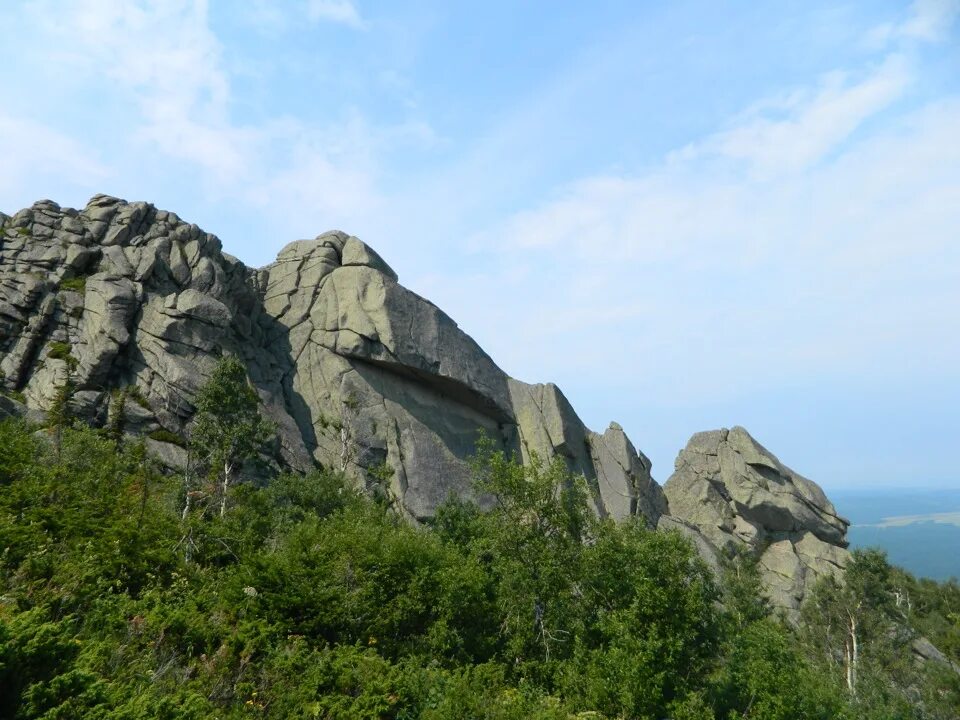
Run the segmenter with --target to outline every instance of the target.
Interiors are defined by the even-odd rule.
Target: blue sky
[[[406,285],[440,305],[515,378],[559,383],[587,423],[600,431],[614,418],[654,461],[654,476],[665,482],[677,451],[696,430],[742,424],[786,462],[827,487],[960,486],[960,61],[960,0],[905,2],[595,2],[591,3],[302,0],[286,2],[48,0],[0,5],[0,208],[9,213],[44,197],[79,207],[96,191],[153,202],[221,236],[226,250],[254,266],[269,263],[285,243],[336,227],[360,236],[386,257]]]

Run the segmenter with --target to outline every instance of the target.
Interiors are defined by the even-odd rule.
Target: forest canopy
[[[187,478],[161,473],[138,440],[65,422],[54,433],[6,419],[0,429],[0,718],[17,718],[571,718],[729,719],[954,718],[960,713],[960,675],[946,663],[918,662],[908,648],[921,635],[960,664],[960,585],[914,579],[875,551],[855,552],[847,583],[824,583],[815,590],[796,626],[775,615],[764,599],[751,557],[730,558],[717,578],[680,533],[651,531],[640,522],[600,521],[589,511],[584,484],[560,460],[520,465],[481,444],[474,467],[477,491],[498,500],[488,512],[467,500],[451,498],[427,526],[402,518],[388,493],[363,494],[342,473],[277,474],[259,482],[224,477],[225,450],[204,473]],[[859,628],[855,685],[850,682],[845,629],[853,616]]]

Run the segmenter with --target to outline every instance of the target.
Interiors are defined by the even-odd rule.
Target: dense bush
[[[521,466],[482,448],[476,468],[478,486],[499,498],[491,512],[462,501],[448,501],[430,526],[417,526],[397,516],[389,503],[361,496],[337,473],[279,476],[263,487],[237,482],[221,518],[218,501],[196,502],[184,516],[184,478],[160,475],[139,445],[67,425],[57,442],[17,421],[5,421],[0,433],[0,718],[488,718],[528,720],[571,718],[732,719],[956,717],[957,706],[953,671],[911,668],[904,683],[891,674],[906,672],[890,653],[888,623],[918,627],[957,659],[958,586],[919,582],[870,555],[862,573],[862,588],[881,597],[861,606],[880,615],[864,620],[862,690],[849,694],[831,641],[803,628],[791,628],[774,618],[760,596],[757,575],[748,558],[734,559],[725,578],[714,578],[681,535],[651,532],[638,523],[600,523],[587,512],[583,485],[559,462]],[[817,592],[819,618],[839,617],[853,590],[833,587]]]

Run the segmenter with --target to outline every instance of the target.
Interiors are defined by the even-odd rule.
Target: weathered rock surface
[[[269,416],[279,428],[278,462],[302,470],[318,464],[346,469],[364,483],[387,482],[410,516],[427,518],[450,493],[471,494],[467,462],[481,431],[522,458],[560,455],[589,481],[597,513],[617,519],[639,514],[654,526],[667,506],[660,487],[651,479],[649,462],[614,423],[603,434],[588,431],[556,385],[528,385],[508,377],[479,346],[437,307],[403,287],[388,263],[358,239],[337,231],[287,245],[272,265],[254,271],[223,252],[218,238],[146,203],[129,203],[101,194],[79,212],[45,200],[0,221],[0,385],[9,396],[0,403],[0,416],[45,410],[68,377],[75,385],[74,410],[92,424],[106,423],[112,391],[128,387],[124,418],[130,433],[187,432],[195,396],[223,352],[242,357]],[[149,447],[172,466],[183,462],[178,446],[152,439]]]
[[[695,434],[676,459],[675,471],[663,487],[672,518],[661,518],[660,526],[667,526],[676,519],[684,521],[720,552],[749,551],[759,556],[760,570],[770,598],[774,605],[792,613],[799,609],[806,591],[817,578],[841,573],[849,557],[845,536],[849,522],[840,517],[819,486],[788,468],[740,427]]]

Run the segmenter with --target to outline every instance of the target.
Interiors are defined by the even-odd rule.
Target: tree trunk
[[[185,522],[191,509],[192,503],[192,498],[191,493],[193,484],[192,477],[192,447],[188,452],[187,463],[184,475],[183,483],[184,487],[184,505],[181,516],[181,522]]]
[[[225,461],[224,463],[222,489],[220,504],[220,518],[225,515],[228,488],[231,480],[232,470],[232,463]]]
[[[848,619],[847,638],[845,643],[846,667],[846,680],[848,689],[852,694],[856,692],[857,671],[857,667],[859,659],[859,652],[857,634],[857,626],[856,619],[852,614],[848,614]]]
[[[342,423],[340,431],[341,450],[340,463],[340,470],[345,471],[347,467],[349,459],[349,451],[348,434],[345,423]]]

